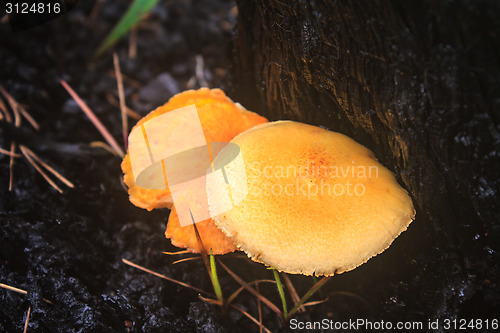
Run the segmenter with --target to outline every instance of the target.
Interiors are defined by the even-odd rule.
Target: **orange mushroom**
[[[388,248],[394,239],[407,228],[414,218],[415,212],[411,199],[389,170],[379,163],[371,151],[345,135],[309,125],[290,121],[280,121],[257,126],[235,137],[231,142],[239,146],[245,165],[246,177],[241,181],[234,177],[230,186],[235,189],[245,188],[247,195],[240,203],[214,218],[217,225],[242,250],[252,259],[288,273],[311,275],[331,275],[351,270]],[[221,211],[220,207],[228,207],[228,196],[222,195],[226,184],[214,182],[209,188],[208,197],[210,211]],[[215,165],[232,153],[223,149],[214,160]]]
[[[202,88],[198,90],[189,90],[173,96],[167,103],[159,107],[137,122],[133,130],[139,127],[148,121],[165,113],[194,104],[196,107],[205,138],[207,142],[229,142],[238,134],[256,125],[267,122],[267,119],[247,110],[227,97],[220,89]],[[132,165],[128,151],[121,165],[124,176],[124,181],[128,188],[129,198],[134,205],[149,210],[157,208],[172,208],[173,200],[169,188],[163,189],[148,189],[137,186],[132,170]],[[194,252],[200,252],[192,225],[181,228],[175,209],[170,216],[166,236],[171,239],[172,243],[177,246],[186,248]],[[197,223],[203,242],[210,245],[214,253],[222,254],[235,250],[234,246],[216,227],[211,219]],[[137,158],[149,159],[148,154],[144,154]]]

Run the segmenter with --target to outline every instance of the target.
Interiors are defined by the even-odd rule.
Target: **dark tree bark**
[[[498,200],[500,159],[500,1],[342,1],[242,1],[238,3],[239,15],[234,55],[234,98],[247,107],[274,119],[291,119],[322,126],[348,135],[373,150],[383,164],[393,171],[412,197],[417,211],[417,219],[387,252],[354,271],[337,277],[338,288],[350,290],[365,297],[381,318],[426,318],[474,315],[491,316],[499,313],[499,205]]]

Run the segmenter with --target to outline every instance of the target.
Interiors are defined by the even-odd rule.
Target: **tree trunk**
[[[374,316],[385,319],[450,318],[454,316],[494,315],[500,304],[499,275],[499,178],[500,62],[500,2],[494,1],[346,1],[240,1],[238,5],[239,14],[234,53],[234,98],[250,109],[274,119],[290,119],[313,124],[346,134],[373,150],[381,162],[391,170],[413,198],[417,213],[416,220],[388,251],[354,271],[337,277],[340,288],[348,289],[364,297],[376,311]]]

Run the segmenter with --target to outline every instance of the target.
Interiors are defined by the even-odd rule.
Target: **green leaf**
[[[150,11],[159,0],[134,0],[130,7],[111,32],[101,44],[95,53],[96,57],[100,55],[107,50],[128,32],[140,19],[143,15]]]

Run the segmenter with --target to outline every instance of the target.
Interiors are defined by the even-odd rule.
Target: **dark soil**
[[[21,103],[25,105],[42,127],[37,133],[25,120],[20,129],[0,120],[0,148],[9,149],[11,141],[26,145],[76,185],[74,189],[63,188],[64,194],[57,193],[23,158],[16,159],[14,170],[14,189],[9,193],[9,158],[0,154],[0,282],[27,290],[29,294],[23,295],[0,288],[0,332],[22,332],[28,307],[32,308],[28,332],[258,332],[258,326],[234,310],[224,316],[217,307],[203,302],[195,292],[125,265],[122,258],[211,292],[211,284],[201,260],[172,265],[174,259],[161,253],[176,250],[164,236],[169,210],[148,212],[131,205],[121,183],[120,159],[102,149],[90,147],[90,142],[104,140],[59,83],[62,78],[83,98],[121,144],[122,138],[119,108],[110,102],[109,95],[116,99],[117,91],[110,51],[95,61],[91,59],[94,51],[126,10],[128,1],[105,1],[95,18],[91,14],[95,1],[82,1],[71,12],[53,21],[24,31],[13,33],[7,24],[0,24],[0,84]],[[443,251],[430,228],[439,228],[437,224],[429,225],[425,219],[415,221],[408,230],[397,239],[391,248],[354,271],[334,277],[315,299],[330,299],[297,318],[304,320],[366,318],[372,321],[422,321],[425,327],[429,318],[499,318],[498,255],[498,225],[493,223],[482,228],[460,225],[457,232],[465,236],[475,256],[460,258],[459,243]],[[144,115],[179,91],[200,86],[195,74],[196,63],[203,60],[205,70],[203,75],[209,86],[232,90],[227,74],[231,71],[230,43],[236,18],[235,3],[221,0],[161,1],[138,29],[136,59],[129,59],[129,37],[115,45],[125,79],[127,106]],[[227,256],[222,260],[248,281],[273,277],[263,266],[237,257]],[[257,318],[258,309],[256,299],[244,292],[234,302]],[[282,330],[276,315],[263,306],[263,324],[274,332]],[[239,287],[223,270],[218,273],[226,296]],[[292,276],[292,280],[302,295],[313,283],[312,278]],[[262,292],[274,302],[280,304],[275,287],[263,285]],[[471,262],[482,254],[485,260]],[[476,231],[489,231],[489,237]]]

